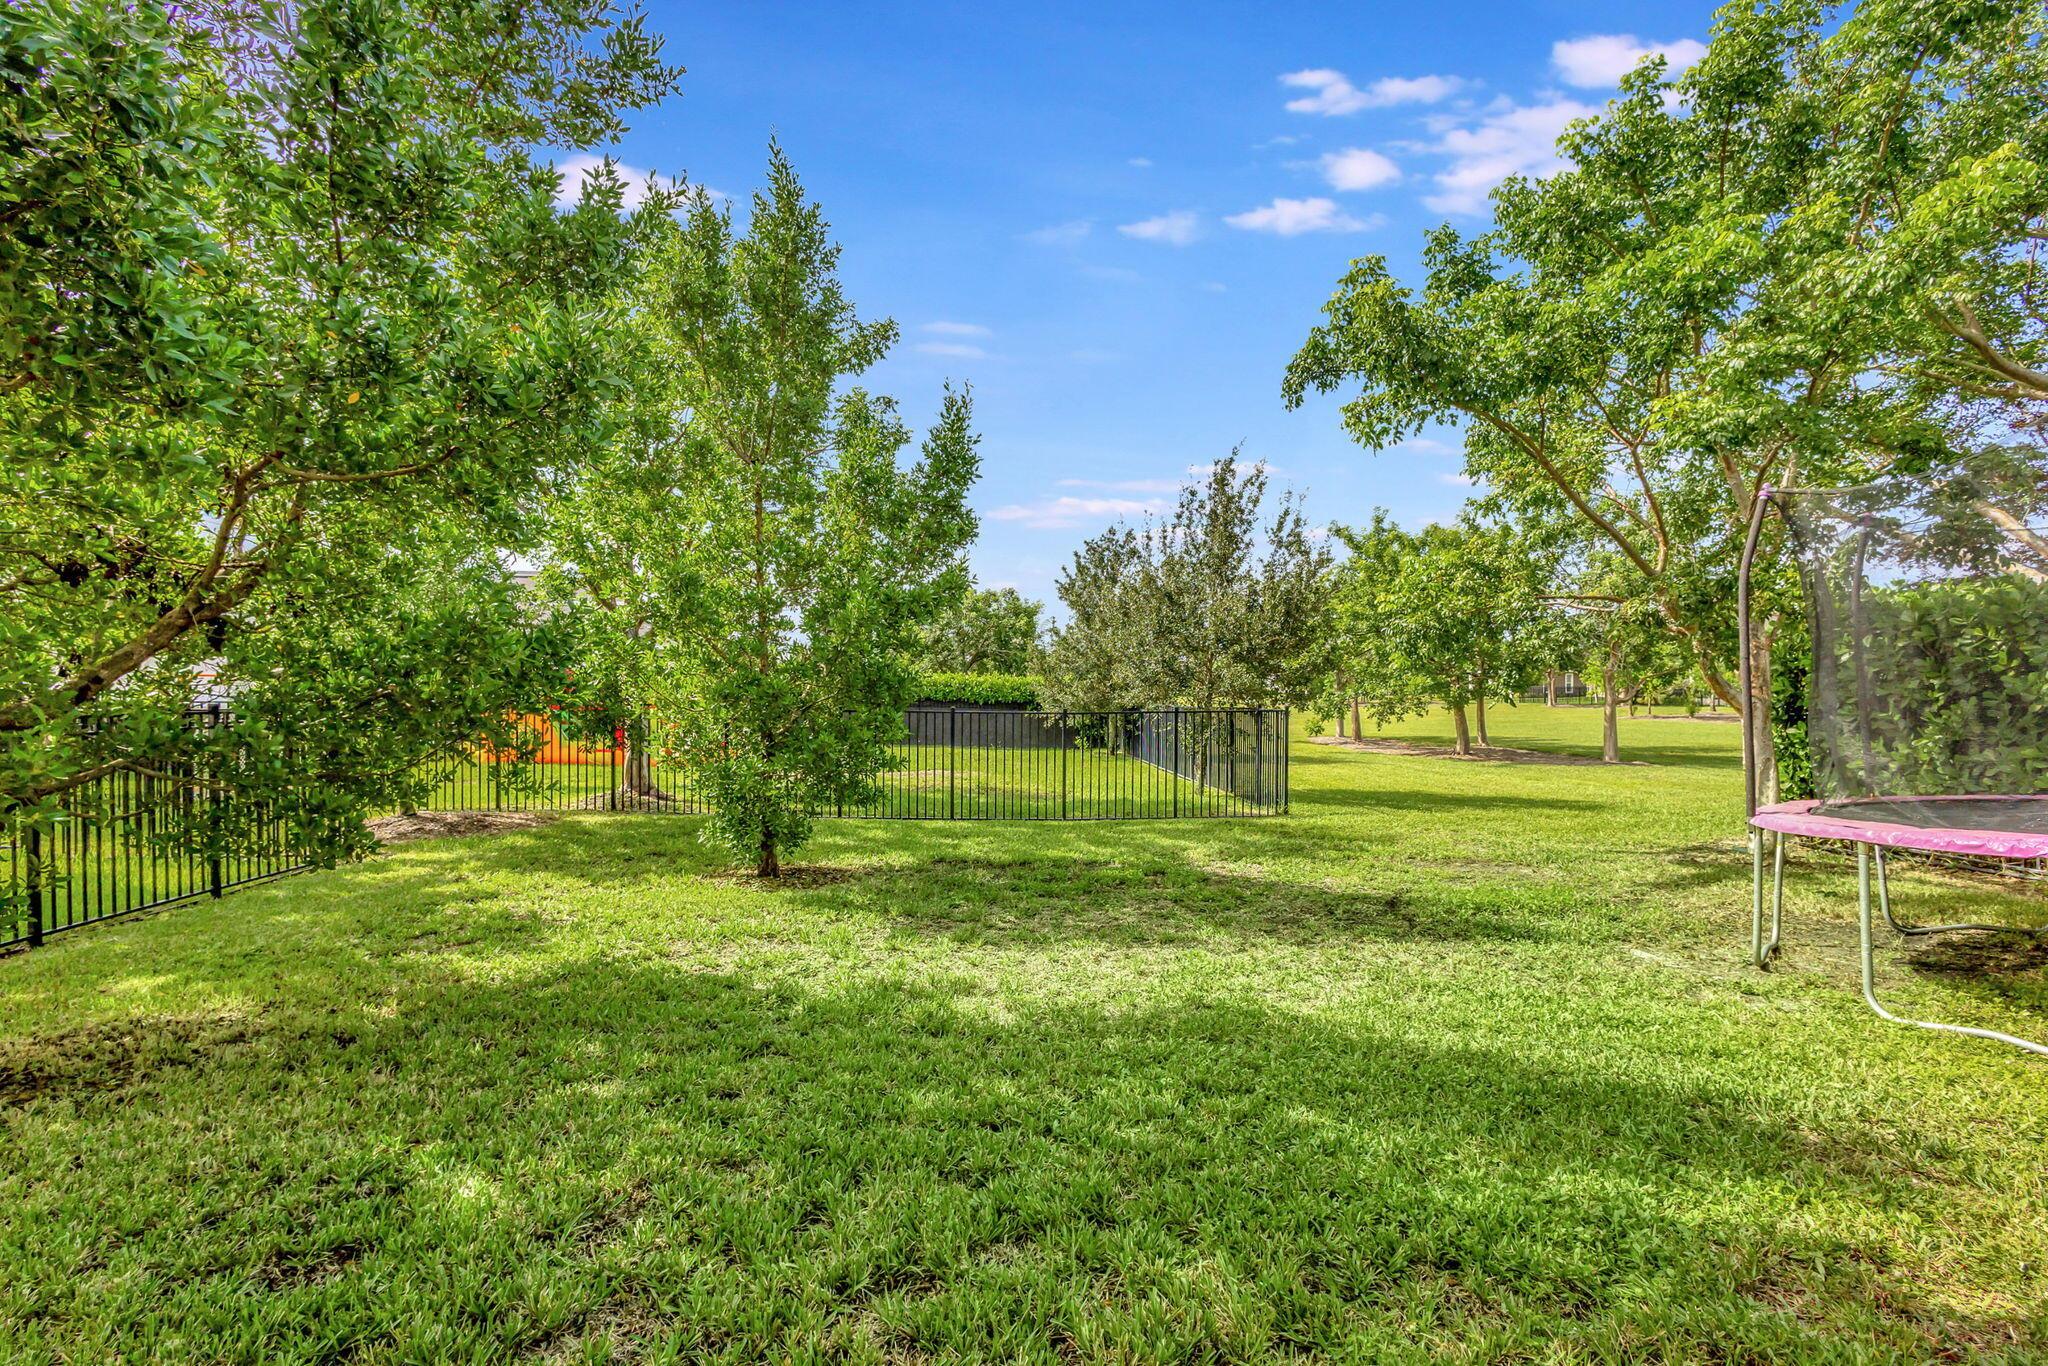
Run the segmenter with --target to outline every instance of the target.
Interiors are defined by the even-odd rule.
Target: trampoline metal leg
[[[1781,938],[1783,913],[1785,852],[1787,837],[1783,832],[1773,832],[1773,874],[1770,935],[1762,950],[1763,961],[1767,962],[1779,948]]]
[[[1875,994],[1875,985],[1871,877],[1872,846],[1858,844],[1858,863],[1859,939],[1862,993],[1867,1004],[1879,1017],[1888,1021],[1934,1031],[1954,1033],[2001,1042],[2048,1057],[2048,1046],[1994,1030],[1935,1022],[1909,1019],[1892,1014],[1880,1004]]]
[[[1880,846],[1858,846],[1872,848],[1876,861],[1879,908],[1887,924],[1900,935],[1913,937],[1960,931],[2041,933],[2024,927],[1974,923],[1957,923],[1928,926],[1907,925],[1895,918],[1889,903],[1887,870],[1884,849]]]
[[[1763,833],[1753,826],[1750,832],[1752,862],[1752,923],[1751,948],[1753,965],[1762,969],[1766,960],[1763,943]]]

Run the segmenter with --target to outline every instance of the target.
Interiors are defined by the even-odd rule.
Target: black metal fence
[[[924,820],[1117,820],[1255,816],[1283,813],[1287,805],[1287,712],[1279,709],[1159,709],[1110,712],[1050,712],[1013,709],[920,707],[911,709],[893,746],[895,766],[880,775],[876,801],[814,808],[813,816]],[[687,768],[667,756],[658,724],[646,728],[653,738],[630,741],[623,730],[600,727],[594,739],[549,738],[535,761],[521,761],[479,752],[437,766],[422,810],[628,810],[688,814],[705,809]]]
[[[69,793],[65,818],[11,832],[0,847],[0,947],[40,944],[46,934],[204,896],[218,897],[228,890],[310,868],[313,863],[292,847],[284,817],[264,804],[234,800],[219,780],[189,770],[142,773],[116,770]],[[193,725],[213,729],[230,724],[231,716],[217,706],[190,714]]]
[[[923,707],[908,711],[877,801],[814,810],[814,816],[910,820],[1087,821],[1282,815],[1288,808],[1288,715],[1282,709],[1158,709],[1112,712],[1065,712]],[[50,933],[232,889],[312,867],[281,814],[235,796],[232,782],[198,780],[195,774],[116,772],[86,785],[70,796],[66,817],[10,836],[0,848],[0,947],[39,943]],[[424,812],[622,810],[687,814],[704,809],[687,770],[666,754],[656,727],[627,730],[583,721],[534,719],[547,733],[517,753],[482,749],[430,767]],[[195,724],[217,728],[232,718],[217,708],[194,716]]]

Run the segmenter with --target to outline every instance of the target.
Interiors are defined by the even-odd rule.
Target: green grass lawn
[[[76,933],[0,963],[0,1360],[15,1361],[1211,1361],[1862,1361],[2048,1357],[2048,1067],[2005,1048],[1883,1025],[1854,997],[1852,876],[1838,856],[1802,850],[1791,881],[1787,959],[1770,975],[1746,968],[1747,878],[1733,725],[1625,720],[1625,768],[1474,763],[1341,752],[1296,740],[1293,815],[1281,820],[1071,825],[826,822],[787,887],[730,877],[694,838],[695,819],[578,814],[534,831],[406,846],[374,861]],[[1894,1003],[1922,1013],[2048,1034],[2041,956],[1997,955],[1989,973],[1927,949],[1885,964]],[[1595,754],[1599,712],[1522,707],[1493,716],[1495,743]],[[1952,904],[2040,919],[2044,906],[1919,870],[1897,877],[1903,915]],[[1428,720],[1397,733],[1448,743],[1448,724]]]

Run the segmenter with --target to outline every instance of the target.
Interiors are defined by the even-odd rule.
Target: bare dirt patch
[[[280,1250],[271,1252],[254,1270],[252,1277],[269,1291],[278,1292],[325,1283],[345,1273],[369,1251],[368,1245],[350,1240],[302,1258]]]
[[[552,812],[516,812],[471,811],[467,812],[422,812],[378,818],[367,823],[369,831],[383,844],[393,844],[428,838],[504,833],[535,828],[552,822],[559,816]]]
[[[1356,739],[1326,736],[1311,738],[1310,743],[1376,754],[1518,764],[1568,766],[1647,766],[1641,761],[1624,760],[1618,765],[1607,765],[1605,761],[1594,757],[1524,750],[1506,747],[1474,745],[1470,755],[1460,755],[1452,747],[1428,745],[1382,737]]]
[[[149,1017],[92,1025],[56,1034],[0,1040],[0,1106],[9,1106],[58,1095],[123,1089],[161,1070],[198,1065],[222,1051],[248,1042],[255,1036],[255,1023],[237,1011],[223,1011],[192,1015]]]

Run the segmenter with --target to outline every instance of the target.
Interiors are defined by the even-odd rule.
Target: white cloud
[[[1536,105],[1495,107],[1475,126],[1448,128],[1432,149],[1451,158],[1450,164],[1434,177],[1438,190],[1423,201],[1432,211],[1470,215],[1484,211],[1490,191],[1511,175],[1545,177],[1566,169],[1567,163],[1555,152],[1557,138],[1571,121],[1601,112],[1594,107],[1562,96]]]
[[[1261,151],[1276,147],[1292,146],[1304,140],[1301,135],[1293,134],[1282,134],[1253,145],[1252,151]]]
[[[1118,231],[1124,235],[1141,240],[1160,242],[1176,246],[1184,246],[1193,242],[1200,234],[1198,214],[1189,210],[1176,210],[1147,219],[1119,226]]]
[[[1462,473],[1446,473],[1438,476],[1439,483],[1456,487],[1475,487],[1481,482],[1477,477]]]
[[[966,359],[983,359],[987,354],[983,348],[971,344],[952,342],[921,342],[914,345],[913,350],[926,355]]]
[[[1227,217],[1224,222],[1241,230],[1271,232],[1281,236],[1292,236],[1312,232],[1336,232],[1359,231],[1378,226],[1380,218],[1360,219],[1341,211],[1333,200],[1322,197],[1295,199],[1275,198],[1269,205]]]
[[[1705,44],[1693,39],[1680,39],[1664,43],[1644,43],[1632,34],[1605,34],[1558,41],[1552,47],[1552,64],[1561,80],[1574,87],[1601,89],[1614,87],[1647,56],[1658,54],[1667,58],[1667,76],[1679,73],[1699,61],[1707,52]]]
[[[1341,191],[1362,191],[1393,183],[1401,179],[1401,171],[1393,161],[1379,152],[1364,148],[1348,148],[1323,155],[1319,163],[1326,179],[1332,188]]]
[[[1099,525],[1119,518],[1153,515],[1163,511],[1165,506],[1156,499],[1140,499],[1059,495],[1025,503],[1006,505],[987,514],[993,520],[1015,522],[1032,529],[1062,529],[1085,525]]]
[[[1064,488],[1081,488],[1120,493],[1147,493],[1152,494],[1177,493],[1182,486],[1180,481],[1164,479],[1099,480],[1071,478],[1058,480],[1058,486]]]
[[[1021,234],[1022,240],[1036,245],[1053,246],[1073,246],[1087,238],[1092,231],[1093,221],[1086,219],[1076,219],[1035,229]]]
[[[1448,443],[1429,437],[1412,437],[1389,449],[1410,453],[1431,456],[1457,456],[1463,453],[1458,448]]]
[[[1315,93],[1288,101],[1286,107],[1291,112],[1331,116],[1350,114],[1366,109],[1405,104],[1434,104],[1466,87],[1464,79],[1434,74],[1411,78],[1388,77],[1375,81],[1363,89],[1353,86],[1342,72],[1321,67],[1284,74],[1279,78],[1285,86]]]
[[[921,330],[928,333],[951,336],[974,337],[987,337],[991,335],[991,329],[979,324],[942,320],[921,324]]]
[[[579,201],[584,183],[607,161],[605,157],[587,154],[576,154],[556,163],[554,168],[560,179],[554,200],[559,207],[572,208]],[[636,208],[645,201],[648,181],[653,172],[614,161],[615,172],[623,182],[624,208]]]
[[[1143,169],[1152,167],[1154,163],[1150,158],[1139,156],[1127,158],[1127,165],[1134,168]]]

